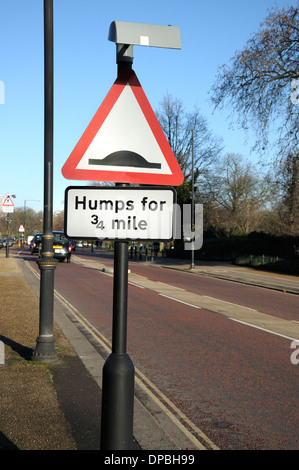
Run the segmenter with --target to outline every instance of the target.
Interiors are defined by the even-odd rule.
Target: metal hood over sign
[[[133,70],[128,68],[123,70],[115,82],[62,169],[62,173],[65,178],[80,180],[178,186],[183,182],[183,175],[181,170],[159,123]]]

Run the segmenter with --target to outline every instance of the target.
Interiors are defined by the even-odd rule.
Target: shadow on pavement
[[[19,354],[22,358],[26,360],[30,360],[32,356],[33,350],[32,348],[29,348],[6,337],[7,336],[0,335],[0,340],[14,351]]]
[[[0,450],[18,450],[20,449],[1,432],[0,433]]]

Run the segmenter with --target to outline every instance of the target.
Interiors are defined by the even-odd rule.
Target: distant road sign
[[[63,176],[68,179],[92,181],[102,181],[177,186],[181,184],[184,178],[182,172],[160,125],[133,70],[125,69],[120,74],[66,162],[62,169]]]
[[[12,213],[14,210],[14,204],[10,196],[6,196],[2,204],[2,208],[3,212],[8,213]]]
[[[9,206],[7,207],[14,206],[14,204],[11,198],[9,197],[11,196],[6,196],[2,204],[4,206]]]
[[[65,192],[65,233],[69,238],[123,240],[169,240],[173,239],[174,215],[174,205],[176,197],[176,192],[173,188],[157,187],[94,187],[68,187]]]

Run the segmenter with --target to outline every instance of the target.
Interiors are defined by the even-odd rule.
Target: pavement
[[[84,331],[79,319],[80,313],[58,295],[55,296],[54,310],[55,314],[54,332],[55,346],[58,356],[57,360],[46,363],[32,361],[32,353],[36,345],[36,339],[39,333],[39,279],[29,268],[25,258],[18,255],[19,248],[12,248],[7,259],[5,249],[0,250],[0,290],[1,294],[0,315],[0,450],[100,450],[102,368],[108,354],[104,344],[100,345],[94,340],[93,331]],[[185,431],[180,424],[172,419],[167,409],[158,403],[139,379],[135,389],[134,416],[134,435],[133,450],[180,450],[201,448],[194,438],[194,433]],[[185,260],[166,259],[160,257],[146,263],[158,265],[162,268],[183,270],[193,275],[199,274],[291,293],[299,295],[299,277],[258,271],[248,268],[233,266],[228,263],[196,262],[194,269],[190,270],[190,263]],[[299,325],[292,324],[294,336],[299,339]],[[206,436],[204,448],[216,449]],[[97,263],[95,253],[86,263]],[[110,270],[105,266],[98,263],[97,269]],[[134,276],[134,263],[130,269]],[[290,327],[283,324],[276,328]],[[75,262],[80,262],[79,258],[74,257]],[[214,304],[213,309],[221,308]]]

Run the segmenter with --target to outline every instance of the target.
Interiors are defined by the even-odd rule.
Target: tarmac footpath
[[[0,450],[100,450],[101,389],[91,375],[55,320],[54,325],[55,348],[58,356],[58,360],[47,363],[33,362],[31,358],[39,332],[39,282],[28,277],[28,269],[21,258],[12,249],[8,259],[3,249],[0,253],[0,290],[1,294],[0,311],[0,338],[2,349],[0,368]],[[56,301],[54,309],[59,320],[67,323],[67,319]],[[80,333],[69,328],[68,332],[81,344],[82,340]],[[134,441],[134,450],[142,449]],[[83,355],[82,344],[79,348]]]
[[[54,328],[55,346],[59,356],[59,360],[52,364],[33,362],[31,358],[39,331],[39,300],[38,296],[31,287],[25,277],[22,268],[23,260],[17,258],[11,252],[9,258],[5,258],[5,250],[0,250],[0,291],[1,295],[0,310],[0,340],[4,346],[4,355],[1,359],[0,370],[0,450],[76,450],[78,446],[60,403],[54,384],[53,377],[57,375],[58,385],[63,388],[63,381],[71,379],[72,390],[76,390],[76,379],[85,380],[85,387],[90,381],[88,374],[69,343],[55,323]],[[76,407],[76,400],[80,400],[79,391],[69,397],[73,401],[67,405]],[[95,386],[91,393],[100,401],[99,392]],[[75,369],[76,375],[69,377]],[[99,429],[99,422],[94,425]],[[90,406],[95,405],[86,400]]]
[[[70,433],[65,419],[58,405],[51,380],[51,374],[46,365],[39,365],[30,362],[30,358],[38,332],[38,310],[39,306],[38,299],[33,293],[21,272],[18,260],[12,256],[5,258],[5,250],[2,250],[0,256],[0,290],[1,294],[0,313],[0,339],[4,353],[1,358],[0,371],[0,449],[14,450],[21,449],[62,449],[62,446],[68,449],[75,449],[75,444]],[[64,346],[64,339],[60,336],[58,343],[60,347]]]
[[[33,362],[31,358],[39,332],[39,279],[28,268],[24,259],[18,256],[18,251],[11,249],[9,258],[5,258],[5,251],[0,249],[0,346],[5,346],[0,365],[0,450],[100,450],[101,416],[101,394],[102,372],[105,358],[97,349],[91,338],[87,338],[69,312],[70,307],[54,296],[54,327],[55,347],[58,357],[56,361],[45,363]],[[145,407],[137,397],[134,398],[134,434],[132,450],[162,451],[187,449],[199,450],[192,433],[183,430],[179,422],[175,426],[172,418],[165,408],[158,406],[155,400],[145,395],[144,390],[135,385],[135,395],[142,394],[149,406]],[[200,444],[200,448],[206,448]]]

